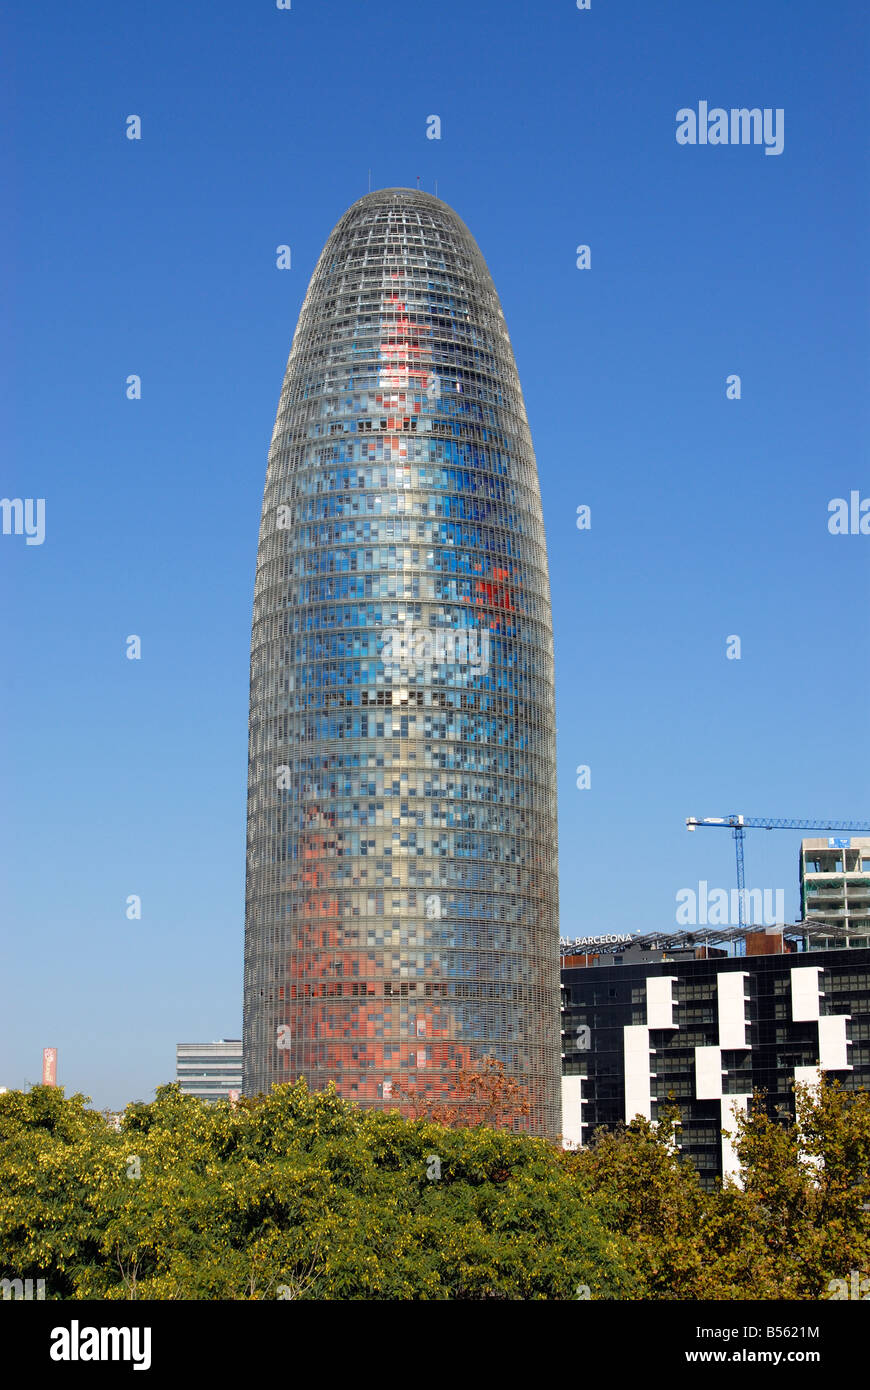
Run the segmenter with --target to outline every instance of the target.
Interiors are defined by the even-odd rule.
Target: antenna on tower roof
[[[437,178],[434,182],[434,195],[437,199],[438,195],[438,185]]]
[[[372,190],[371,187],[371,170],[369,167],[368,174],[368,191],[370,194]]]

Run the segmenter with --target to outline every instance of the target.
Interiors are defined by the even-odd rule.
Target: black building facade
[[[565,1144],[585,1144],[598,1126],[612,1127],[639,1114],[654,1121],[670,1097],[682,1109],[681,1151],[695,1163],[706,1182],[738,1172],[731,1142],[734,1105],[745,1110],[755,1089],[765,1090],[771,1115],[794,1116],[794,1082],[812,1083],[823,1072],[851,1090],[870,1089],[870,948],[810,950],[805,935],[747,932],[743,940],[714,946],[709,940],[630,944],[619,952],[565,956],[562,973],[563,1134]],[[737,946],[764,954],[728,954]]]

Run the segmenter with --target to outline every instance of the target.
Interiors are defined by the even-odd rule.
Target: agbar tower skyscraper
[[[465,225],[445,203],[418,190],[388,189],[364,196],[340,219],[314,269],[290,352],[269,454],[258,553],[252,636],[244,1005],[244,1088],[247,1095],[304,1075],[313,1090],[333,1080],[346,1098],[389,1107],[399,1086],[439,1101],[451,1099],[456,1071],[492,1054],[528,1089],[531,1130],[555,1136],[559,1129],[560,1062],[553,647],[547,560],[536,466],[521,390],[501,306],[481,253]]]

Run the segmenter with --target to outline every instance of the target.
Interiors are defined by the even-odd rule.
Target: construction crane
[[[838,832],[870,832],[870,821],[819,821],[763,817],[751,817],[740,814],[734,814],[729,816],[703,819],[693,817],[685,818],[688,831],[694,831],[699,828],[730,828],[735,842],[738,894],[739,927],[745,927],[745,901],[744,842],[746,828],[763,828],[769,830],[801,830],[829,833]]]

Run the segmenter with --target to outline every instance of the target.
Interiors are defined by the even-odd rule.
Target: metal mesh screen
[[[560,1128],[560,1061],[553,660],[548,570],[535,459],[507,328],[490,275],[472,236],[448,205],[425,193],[401,189],[368,194],[347,211],[331,235],[313,274],[290,351],[270,450],[259,543],[252,635],[245,966],[244,1089],[250,1094],[302,1075],[317,1089],[332,1079],[347,1098],[389,1107],[397,1084],[438,1101],[448,1098],[457,1069],[492,1054],[527,1087],[533,1113],[517,1125],[554,1136]]]

